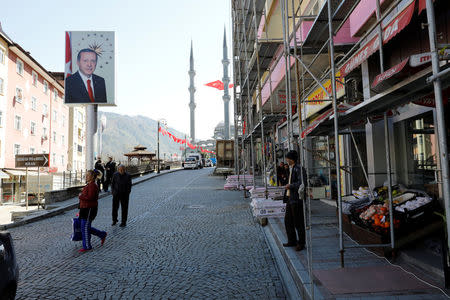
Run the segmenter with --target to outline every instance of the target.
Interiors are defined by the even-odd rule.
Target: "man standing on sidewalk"
[[[118,214],[119,202],[121,207],[121,222],[120,227],[126,226],[128,210],[129,198],[130,193],[132,184],[131,180],[131,176],[125,171],[125,166],[121,164],[118,167],[118,172],[115,173],[112,178],[111,188],[113,197],[112,218],[113,221],[112,226],[116,225],[118,221]]]
[[[105,172],[104,191],[107,192],[108,190],[108,188],[111,183],[112,179],[113,176],[116,171],[116,164],[111,156],[109,156],[109,161],[106,163],[105,168]]]
[[[305,230],[304,221],[303,200],[300,199],[298,191],[303,182],[306,182],[306,170],[298,164],[298,155],[296,151],[292,150],[286,154],[286,159],[289,166],[288,183],[285,187],[285,200],[286,204],[285,223],[285,227],[288,239],[288,242],[283,244],[284,247],[291,247],[296,246],[296,251],[300,251],[304,249],[305,245]]]

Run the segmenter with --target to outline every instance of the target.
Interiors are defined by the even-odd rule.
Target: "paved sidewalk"
[[[28,216],[21,219],[16,222],[11,222],[2,224],[4,220],[11,219],[11,211],[24,211],[25,207],[12,206],[12,207],[8,205],[0,206],[0,230],[5,230],[9,228],[13,228],[19,226],[55,216],[63,213],[66,211],[74,209],[78,206],[78,199],[79,198],[75,197],[64,201],[53,203],[51,205],[51,209],[44,209],[40,208],[39,211],[36,206],[29,206],[29,208],[32,212]],[[146,181],[157,177],[166,174],[178,171],[183,169],[174,169],[170,170],[165,170],[160,173],[161,174],[153,173],[134,178],[132,181],[134,185],[139,184]],[[112,192],[101,192],[99,195],[99,199],[109,196]]]
[[[297,252],[292,248],[283,248],[282,243],[286,242],[286,237],[283,218],[269,219],[269,234],[273,235],[278,247],[301,294],[304,299],[400,299],[404,300],[433,299],[448,299],[439,289],[432,287],[398,266],[390,264],[387,260],[361,248],[346,248],[345,253],[345,268],[340,268],[339,239],[336,212],[336,208],[319,201],[312,201],[312,266],[314,294],[313,295],[307,257],[307,250]],[[357,244],[344,234],[344,244],[348,246]]]

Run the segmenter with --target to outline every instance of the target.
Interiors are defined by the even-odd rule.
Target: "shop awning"
[[[0,179],[8,179],[10,176],[1,170],[0,171]]]
[[[307,127],[306,129],[302,131],[301,136],[300,134],[301,139],[303,139],[308,135],[310,134],[320,125],[325,122],[329,122],[328,126],[332,126],[332,123],[331,118],[334,114],[334,110],[335,109],[331,108],[326,111],[314,119],[312,121]],[[354,107],[354,104],[342,103],[338,105],[337,109],[339,114],[343,113]]]
[[[395,36],[405,28],[410,22],[412,18],[414,11],[415,0],[414,0],[399,13],[397,15],[388,25],[383,28],[383,44],[385,44],[391,40]],[[370,40],[355,53],[340,69],[341,75],[344,76],[348,75],[348,74],[360,65],[379,49],[379,40],[378,35],[376,35]]]
[[[273,126],[278,123],[279,120],[283,119],[286,115],[284,114],[269,114],[264,116],[263,117],[263,121],[262,123],[266,132],[267,132],[272,129]],[[261,134],[261,121],[259,121],[252,132],[252,135]]]
[[[13,176],[26,176],[26,171],[20,170],[13,170],[5,169],[4,171],[9,174]],[[9,176],[8,177],[9,179]]]
[[[329,38],[328,23],[328,1],[325,1],[312,26],[303,44],[303,49],[308,52],[307,48],[311,48],[310,51],[317,52],[328,39]],[[358,0],[331,0],[331,12],[333,17],[333,21],[332,21],[334,29],[339,29],[344,21],[346,20],[349,11],[352,11],[354,6],[360,1]]]
[[[391,109],[401,106],[410,102],[414,102],[423,98],[433,92],[433,85],[427,84],[426,78],[430,76],[432,72],[431,66],[420,71],[385,91],[361,103],[350,109],[339,117],[339,126],[347,127],[357,120],[371,116],[381,114]],[[450,80],[446,80],[442,82],[442,88],[445,89],[450,86]]]
[[[397,78],[399,80],[401,76],[402,72],[408,64],[409,61],[409,57],[398,64],[384,72],[376,76],[376,77],[371,86],[372,89],[378,92],[383,90],[393,85],[392,79],[393,80]]]

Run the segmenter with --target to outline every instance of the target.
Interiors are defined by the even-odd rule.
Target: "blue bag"
[[[71,240],[74,241],[80,241],[82,240],[81,223],[81,219],[77,218],[73,218],[73,232],[71,236]]]

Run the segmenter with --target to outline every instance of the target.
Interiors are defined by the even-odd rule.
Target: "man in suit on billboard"
[[[77,63],[79,70],[65,79],[65,103],[107,103],[105,82],[104,78],[93,74],[96,68],[98,56],[94,50],[90,49],[81,49],[77,56]]]

